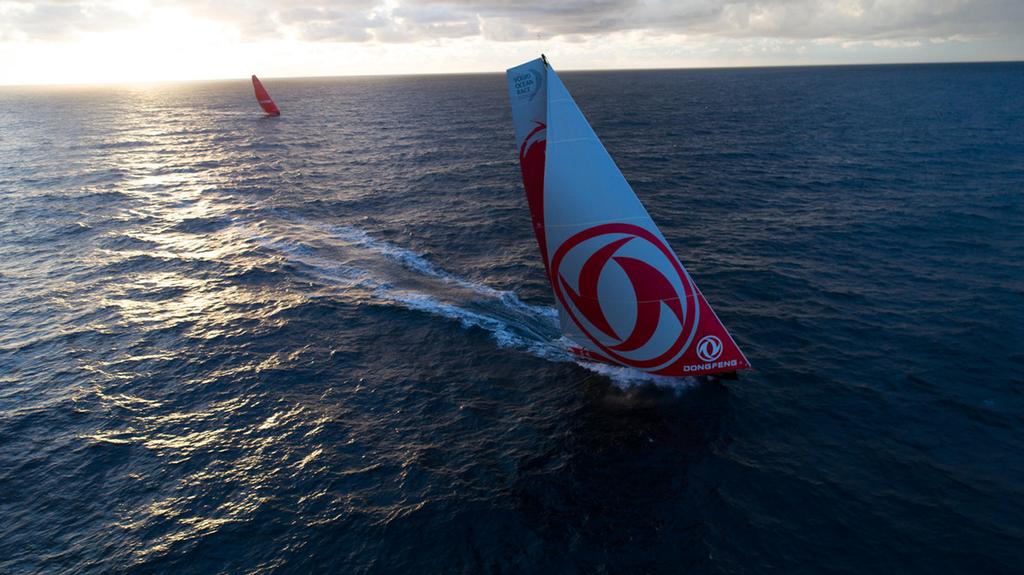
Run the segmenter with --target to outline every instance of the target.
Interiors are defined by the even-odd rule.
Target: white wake
[[[499,347],[521,350],[550,361],[575,363],[593,372],[607,377],[620,387],[650,384],[678,389],[693,386],[695,379],[657,376],[633,369],[586,361],[569,352],[570,342],[561,336],[555,308],[528,304],[511,291],[499,290],[440,269],[416,252],[379,239],[354,226],[327,224],[284,213],[284,226],[265,221],[259,223],[253,237],[259,244],[284,255],[290,262],[301,265],[304,272],[312,275],[326,288],[346,297],[371,300],[375,303],[395,305],[456,321],[463,327],[485,330]],[[295,237],[316,239],[302,241]]]

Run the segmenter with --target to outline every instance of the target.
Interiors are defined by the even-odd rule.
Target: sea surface
[[[1024,64],[950,65],[564,73],[563,79],[621,169],[756,370],[726,383],[652,379],[628,370],[576,363],[560,340],[522,189],[503,75],[263,80],[284,114],[266,119],[257,109],[248,80],[135,86],[0,89],[0,573],[897,573],[1022,573],[1024,557]]]

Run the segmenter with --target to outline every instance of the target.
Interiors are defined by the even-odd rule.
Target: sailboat
[[[252,82],[256,98],[259,104],[265,113],[271,116],[280,116],[280,111],[261,82],[256,75],[251,75]]]
[[[629,185],[544,55],[506,71],[521,171],[534,231],[553,292],[563,335],[572,343],[571,351],[584,359],[628,367],[663,376],[692,376],[716,374],[723,379],[751,366]]]

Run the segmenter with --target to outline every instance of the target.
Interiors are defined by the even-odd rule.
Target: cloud
[[[934,41],[938,39],[981,37],[1021,37],[1024,33],[1024,3],[1020,0],[566,0],[343,0],[325,1],[303,0],[157,0],[130,2],[114,0],[28,2],[0,0],[0,39],[54,40],[78,34],[128,28],[147,17],[147,10],[174,8],[184,10],[196,17],[231,25],[247,40],[288,37],[312,42],[401,43],[471,37],[504,42],[556,38],[572,41],[623,32],[748,39],[762,38],[811,41],[826,39],[847,42],[875,42],[879,45]]]
[[[87,32],[101,33],[114,30],[131,28],[140,22],[140,13],[129,8],[122,8],[102,2],[84,2],[53,0],[48,2],[8,1],[0,1],[0,41],[24,39],[47,40],[60,40],[76,33]]]
[[[300,6],[288,7],[272,14],[273,19],[281,25],[282,29],[292,31],[294,36],[302,40],[316,42],[326,41],[341,42],[364,42],[374,39],[371,30],[387,24],[373,12],[374,4],[360,1],[356,6],[349,6],[341,8],[335,8],[316,6]]]
[[[575,35],[593,35],[636,30],[693,35],[711,35],[731,37],[766,37],[796,39],[840,38],[853,39],[951,36],[956,34],[989,35],[1000,33],[1020,34],[1024,27],[1024,2],[1016,0],[572,0],[568,2],[487,0],[476,2],[456,0],[405,0],[404,5],[430,6],[467,19],[475,17],[482,21],[484,30],[494,29],[502,40]]]

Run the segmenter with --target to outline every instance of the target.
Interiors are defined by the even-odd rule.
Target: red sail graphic
[[[546,144],[545,125],[539,121],[536,126],[528,135],[520,147],[520,163],[522,176],[534,230],[545,267],[549,274],[544,224],[543,200],[545,151]]]
[[[280,116],[280,111],[261,82],[255,74],[251,76],[252,81],[256,98],[259,104],[265,113],[274,116]]]

